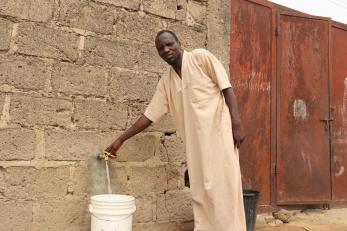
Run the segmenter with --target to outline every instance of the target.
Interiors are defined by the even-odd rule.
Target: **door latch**
[[[324,118],[326,119],[320,119],[320,121],[325,123],[325,130],[328,131],[329,131],[329,126],[330,122],[334,121],[334,119],[330,119]]]

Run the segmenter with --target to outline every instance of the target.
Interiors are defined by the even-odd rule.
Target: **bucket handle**
[[[89,211],[91,214],[91,215],[100,220],[112,222],[116,220],[110,220],[101,218],[92,213],[93,206],[91,205],[89,205]],[[122,221],[127,219],[133,215],[133,213],[131,213],[131,214],[124,218],[125,219],[117,220],[118,221]]]

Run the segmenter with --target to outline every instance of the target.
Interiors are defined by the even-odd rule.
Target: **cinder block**
[[[95,4],[86,0],[60,0],[60,13],[59,20],[63,25],[67,25],[72,27],[79,28],[91,31],[102,34],[111,34],[113,29],[112,27],[113,23],[113,17],[111,9],[105,6]]]
[[[149,195],[147,196],[142,196],[136,197],[136,202],[135,200],[137,210],[136,211],[134,215],[134,222],[136,223],[141,222],[143,223],[152,221],[154,216],[155,216],[155,199],[154,195]]]
[[[118,194],[129,194],[129,177],[127,171],[128,170],[124,167],[121,167],[117,166],[116,161],[111,161],[110,169],[111,171],[110,176],[111,174],[111,180],[110,178],[111,184],[112,192]]]
[[[1,165],[0,170],[0,201],[5,201],[7,200],[5,196],[5,191],[6,187],[5,178],[6,172],[5,167],[4,169]]]
[[[186,162],[186,156],[184,144],[182,140],[176,135],[172,135],[170,136],[165,136],[164,145],[167,152],[168,157],[168,161],[171,163],[182,163]]]
[[[52,230],[56,231],[61,230],[71,231],[80,230],[88,230],[90,226],[89,218],[90,216],[88,209],[89,200],[85,199],[84,200],[73,198],[69,199],[59,200],[51,200],[39,201],[34,203],[33,212],[33,229],[31,229],[35,231],[48,230]]]
[[[167,178],[165,169],[164,165],[159,167],[132,167],[130,173],[130,183],[131,189],[133,194],[137,195],[141,195],[145,193],[162,193],[167,190]]]
[[[200,48],[204,48],[206,47],[207,37],[207,30],[203,30],[200,28],[191,27],[180,24],[174,24],[170,23],[168,26],[168,29],[174,31],[178,37],[178,38],[181,42],[183,47],[189,51],[195,49]]]
[[[208,50],[212,52],[217,58],[221,60],[228,73],[230,54],[229,52],[230,48],[230,34],[231,12],[230,8],[232,3],[231,1],[209,0],[208,3],[208,13],[206,23],[207,21],[208,33],[208,42],[207,46]]]
[[[158,54],[154,45],[150,45],[137,42],[129,40],[119,40],[113,41],[103,40],[92,38],[87,38],[85,42],[85,47],[83,51],[83,57],[88,64],[100,66],[107,66],[120,67],[130,69],[144,70],[149,72],[162,73],[165,69],[164,61],[162,61]]]
[[[144,101],[148,102],[152,97],[154,93],[159,79],[158,75],[146,72],[133,71],[122,69],[116,68],[112,68],[112,76],[110,85],[109,90],[110,88],[110,96],[116,101],[133,100]]]
[[[168,190],[173,190],[182,189],[184,186],[184,174],[181,165],[173,164],[169,163],[166,167],[167,176]]]
[[[167,222],[159,223],[161,222],[157,222],[153,223],[138,223],[134,224],[133,229],[133,231],[164,231],[162,230],[169,231],[177,231],[177,224],[174,222]]]
[[[105,96],[107,91],[106,89],[107,85],[107,70],[100,68],[93,67],[89,66],[80,66],[69,64],[64,63],[60,63],[55,65],[53,69],[52,80],[52,85],[53,91],[58,92],[62,92],[68,94],[79,94],[88,95]]]
[[[65,197],[67,193],[68,188],[69,174],[69,167],[61,166],[63,167],[35,169],[32,176],[34,180],[29,187],[32,187],[32,191],[31,193],[35,200],[56,199],[61,199]],[[19,176],[22,174],[18,172],[14,176]],[[21,167],[20,171],[24,169]]]
[[[28,201],[0,201],[0,218],[1,230],[27,231],[30,226],[31,228],[32,220],[32,214],[33,206],[32,202]]]
[[[0,112],[1,110],[0,116],[1,116],[4,104],[5,100],[5,95],[4,94],[0,94]]]
[[[30,59],[22,59],[18,57],[14,58],[8,58],[0,60],[0,84],[6,84],[18,88],[23,89],[40,90],[44,90],[46,80],[48,79],[50,75],[49,68],[49,64],[46,63],[38,59],[28,58]]]
[[[190,191],[186,190],[180,191],[169,191],[165,194],[159,195],[157,199],[157,221],[164,220],[168,220],[173,221],[178,220],[189,221],[193,220],[193,213],[192,206],[191,201],[192,203]]]
[[[164,137],[162,137],[161,142],[159,149],[159,150],[156,155],[158,156],[161,162],[168,162],[168,157],[167,152],[163,143],[164,143]]]
[[[130,106],[129,107],[129,115],[128,122],[127,126],[129,127],[133,125],[137,120],[138,119],[142,116],[146,109],[149,103],[147,102],[141,102],[143,103],[137,102],[132,102]],[[146,130],[153,130],[153,125],[155,124],[153,124]]]
[[[185,21],[186,21],[187,11],[187,0],[177,0],[177,5],[176,20]]]
[[[172,119],[169,113],[165,115],[164,115],[162,119],[158,122],[153,124],[148,128],[145,130],[150,131],[154,131],[167,132],[171,133],[176,131],[176,129]],[[134,123],[135,123],[138,118],[143,115],[149,103],[137,103],[135,102],[131,104],[130,109],[128,123],[128,127],[129,127]]]
[[[89,195],[91,186],[90,183],[89,178],[89,174],[95,174],[95,172],[91,172],[89,168],[84,164],[79,165],[77,164],[73,166],[68,167],[70,168],[70,178],[68,184],[67,194],[75,198],[87,198]]]
[[[182,219],[185,221],[189,221],[193,220],[194,215],[193,217],[192,203],[191,194],[189,190],[184,190],[180,191],[170,191],[165,194],[166,196],[166,206],[169,211],[170,217],[170,218],[174,220],[178,219],[178,220]]]
[[[153,42],[153,46],[152,43],[150,45],[146,44],[137,43],[136,49],[138,53],[137,60],[138,64],[137,68],[140,70],[145,70],[151,72],[162,74],[169,68],[168,64],[163,61],[158,54],[158,53]]]
[[[18,49],[17,52],[22,54],[45,57],[58,59],[70,61],[75,61],[78,57],[78,47],[79,37],[75,34],[68,32],[56,29],[46,27],[32,23],[19,23],[18,33],[15,39],[15,43]]]
[[[116,6],[122,7],[135,10],[138,10],[140,6],[141,0],[133,0],[129,1],[119,0],[96,0],[97,2],[109,4]]]
[[[63,160],[67,161],[80,160],[86,160],[90,158],[95,158],[99,152],[109,146],[120,133],[114,132],[105,132],[105,133],[90,131],[78,131],[56,130],[45,130],[45,144],[46,158],[50,160]]]
[[[135,66],[136,54],[134,42],[130,41],[121,40],[113,41],[104,40],[88,37],[85,41],[85,46],[83,52],[83,56],[87,63],[94,65],[103,66],[108,66],[127,67],[131,69]]]
[[[10,46],[11,35],[12,31],[13,24],[11,21],[4,19],[0,19],[0,50],[8,50]],[[1,11],[1,2],[0,4],[0,13]]]
[[[129,12],[122,10],[117,10],[115,13],[115,29],[114,34],[119,38],[134,40],[145,42],[150,44],[154,44],[156,33],[161,30],[165,28],[163,21],[159,19],[146,14],[140,14],[136,12]]]
[[[176,19],[183,20],[182,16],[180,16],[181,12],[186,10],[183,4],[178,4],[177,0],[143,0],[143,7],[144,11],[153,14],[163,17],[172,19]]]
[[[10,115],[11,123],[17,123],[23,125],[31,126],[38,125],[44,125],[59,126],[68,127],[71,125],[72,103],[66,100],[53,98],[38,97],[34,97],[27,95],[15,95],[11,97],[10,110]]]
[[[207,10],[207,6],[206,4],[202,4],[195,1],[188,1],[187,10],[188,14],[192,17],[193,17],[194,21],[201,24],[206,24]]]
[[[147,133],[143,134],[139,134],[125,142],[119,151],[119,155],[117,159],[117,161],[125,161],[142,162],[147,160],[153,157],[155,153],[159,148],[160,140],[160,134],[156,133]]]
[[[157,194],[156,207],[156,220],[159,221],[166,221],[170,220],[170,215],[167,207],[166,206],[166,198],[165,194],[159,194],[158,196]]]
[[[33,130],[27,129],[23,129],[8,129],[0,130],[0,144],[1,148],[0,151],[0,160],[30,160],[34,158],[35,140],[35,134]]]
[[[55,3],[54,0],[24,0],[26,1],[20,0],[0,0],[0,15],[6,15],[23,19],[27,19],[29,20],[42,22],[46,22],[52,19],[55,7]]]
[[[5,186],[3,195],[10,200],[33,200],[56,199],[61,199],[65,197],[67,193],[69,177],[69,168],[67,167],[45,168],[37,169],[33,167],[23,167],[9,167],[5,169],[4,176],[4,184]]]
[[[74,121],[78,127],[83,128],[94,128],[107,129],[111,128],[116,129],[124,129],[126,126],[127,118],[128,114],[128,110],[126,105],[121,103],[117,103],[105,102],[101,100],[93,100],[89,99],[87,100],[77,99],[75,102],[75,110]]]

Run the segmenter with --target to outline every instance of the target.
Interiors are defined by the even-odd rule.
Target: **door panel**
[[[272,71],[274,58],[273,53],[274,36],[273,31],[273,13],[271,8],[262,4],[251,1],[239,0],[232,0],[230,65],[231,81],[237,97],[241,117],[246,133],[246,138],[240,149],[240,160],[242,175],[243,187],[257,190],[261,192],[260,205],[270,205],[271,179],[271,129],[270,125],[271,105],[271,81],[274,76]]]
[[[333,114],[334,119],[333,128],[333,135],[334,165],[334,170],[335,200],[340,201],[347,201],[347,127],[347,57],[347,26],[342,27],[334,26],[332,29],[332,79],[333,99],[332,104],[334,109]]]
[[[277,181],[277,204],[304,203],[317,203],[331,200],[331,182],[329,144],[329,126],[321,119],[329,119],[329,21],[319,18],[299,16],[284,13],[279,15],[278,21],[279,35],[277,41],[278,54],[277,58],[278,68],[278,79],[277,130],[277,166],[278,170]]]

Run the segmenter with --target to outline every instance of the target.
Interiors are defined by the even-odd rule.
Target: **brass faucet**
[[[104,150],[100,152],[97,156],[97,158],[101,160],[101,159],[105,159],[103,160],[108,161],[110,153]]]

